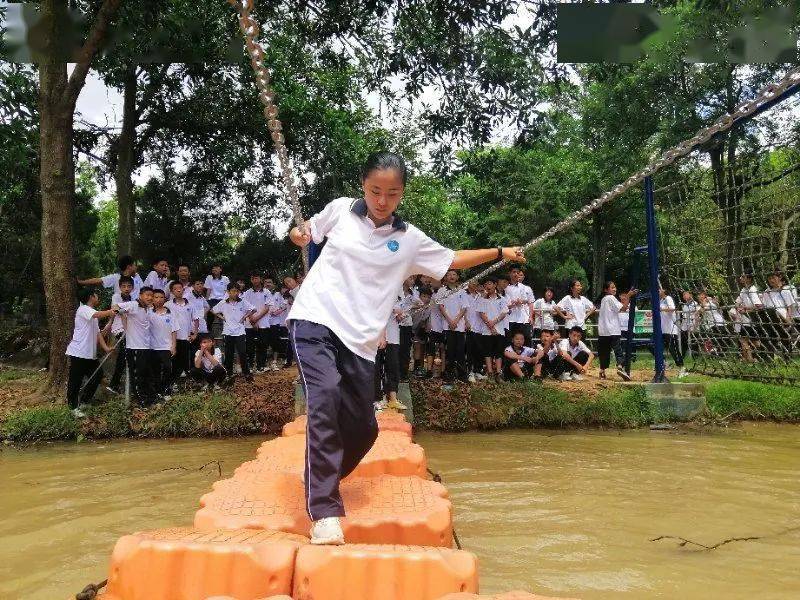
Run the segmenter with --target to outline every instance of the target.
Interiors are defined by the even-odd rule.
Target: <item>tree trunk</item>
[[[607,252],[607,238],[605,234],[605,226],[606,222],[604,214],[600,211],[593,212],[592,231],[592,243],[593,251],[591,292],[593,296],[599,296],[602,292],[605,281]]]
[[[114,174],[119,217],[118,224],[117,250],[118,256],[134,254],[135,222],[135,200],[133,192],[132,176],[135,164],[135,143],[137,114],[136,109],[137,79],[135,69],[131,66],[125,74],[122,130],[116,142],[116,161]]]
[[[66,347],[71,337],[76,305],[76,293],[74,267],[73,226],[75,175],[72,148],[73,126],[73,107],[65,106],[64,97],[67,81],[67,64],[48,60],[39,66],[40,92],[40,178],[42,209],[41,235],[43,283],[50,342],[49,371],[44,393],[58,394],[67,381]]]

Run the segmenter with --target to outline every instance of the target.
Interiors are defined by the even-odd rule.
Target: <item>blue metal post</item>
[[[663,338],[661,327],[660,310],[658,241],[656,224],[653,179],[649,176],[644,179],[647,232],[648,259],[650,286],[650,297],[652,306],[653,324],[653,348],[655,360],[655,370],[653,382],[666,382]]]
[[[624,368],[627,373],[630,374],[633,351],[636,302],[637,298],[633,297],[631,300],[628,311],[628,326],[625,335]],[[644,247],[638,247],[634,248],[634,261],[631,279],[631,288],[638,288],[640,279],[641,261],[641,255],[648,250],[646,246]],[[638,298],[643,298],[641,293]]]

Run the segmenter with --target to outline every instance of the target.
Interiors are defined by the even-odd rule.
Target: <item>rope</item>
[[[89,383],[102,368],[104,364],[112,354],[112,353],[117,347],[120,342],[125,338],[124,331],[116,340],[114,344],[111,347],[109,352],[102,358],[97,367],[92,373],[84,382],[79,389],[78,396],[82,395],[85,388]]]
[[[260,31],[258,23],[249,15],[254,6],[254,0],[227,0],[238,12],[239,26],[245,41],[245,47],[255,74],[256,85],[259,91],[259,98],[264,108],[263,113],[266,119],[276,151],[285,188],[288,194],[295,224],[300,229],[304,224],[297,185],[294,177],[292,164],[286,148],[282,124],[278,117],[279,110],[275,100],[275,93],[272,88],[270,74],[263,61],[265,54],[263,47],[256,39]],[[308,273],[308,250],[305,246],[301,251],[303,261],[304,271]]]
[[[101,589],[107,585],[108,580],[103,580],[102,582],[95,584],[89,584],[83,588],[83,590],[75,595],[75,600],[92,600],[96,598],[97,594]]]
[[[440,474],[433,472],[430,468],[426,468],[427,472],[431,475],[433,481],[437,483],[443,484],[442,478],[441,478]],[[453,526],[452,530],[454,541],[456,545],[457,549],[461,550],[462,548],[459,538],[455,529]]]

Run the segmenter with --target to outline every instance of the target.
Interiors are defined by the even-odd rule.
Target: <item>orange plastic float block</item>
[[[107,587],[101,600],[201,600],[215,596],[232,596],[241,600],[252,600],[280,594],[290,594],[297,550],[309,540],[303,537],[287,533],[246,530],[227,530],[199,531],[189,528],[171,528],[127,535],[119,539],[113,552]]]
[[[398,432],[389,431],[380,433],[374,445],[349,477],[368,477],[382,475],[414,475],[426,478],[427,464],[423,448],[412,442],[408,436]],[[256,480],[272,472],[291,472],[301,474],[303,469],[306,439],[304,434],[273,439],[263,443],[258,450],[257,460],[245,463],[236,469],[234,479]]]
[[[379,431],[394,431],[403,433],[411,438],[412,432],[412,428],[411,424],[407,422],[401,413],[390,411],[384,411],[376,415]],[[292,421],[284,425],[282,429],[282,435],[286,437],[296,435],[305,434],[307,418],[304,414],[297,417]]]
[[[573,598],[563,598],[537,595],[523,591],[518,590],[494,595],[479,595],[468,593],[454,593],[443,596],[438,600],[577,600]]]
[[[345,538],[350,543],[379,543],[450,547],[452,543],[452,507],[445,488],[436,482],[409,476],[385,476],[345,479],[340,487],[347,515],[342,521]],[[206,494],[200,500],[201,509],[195,515],[194,526],[198,529],[262,529],[307,535],[310,528],[310,521],[306,511],[302,481],[299,475],[288,473],[274,473],[256,483],[232,479],[215,482],[213,491]]]
[[[299,550],[296,560],[293,599],[298,600],[435,600],[450,592],[476,592],[478,588],[477,558],[469,552],[448,549],[413,546],[348,544],[344,546],[305,546]]]

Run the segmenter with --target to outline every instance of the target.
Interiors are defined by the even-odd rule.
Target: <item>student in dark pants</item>
[[[137,403],[141,406],[145,406],[153,401],[155,393],[152,383],[150,363],[150,351],[151,345],[149,312],[150,314],[153,298],[153,290],[149,286],[145,286],[140,289],[139,299],[121,303],[118,307],[121,314],[125,315],[126,354],[128,359],[133,366],[135,376],[133,390]]]
[[[209,389],[212,385],[215,391],[219,386],[227,378],[227,372],[222,363],[222,353],[215,345],[213,338],[208,334],[203,334],[199,336],[199,347],[193,358],[191,376],[194,379],[205,384],[205,389]]]
[[[85,416],[82,407],[89,403],[99,385],[102,375],[97,358],[97,344],[107,353],[110,349],[100,332],[98,319],[116,316],[116,310],[99,311],[95,310],[100,300],[94,288],[83,288],[78,294],[80,305],[76,311],[72,338],[66,350],[70,362],[67,391],[67,402],[74,415],[79,418]],[[81,386],[86,378],[87,381],[81,394]]]
[[[131,385],[133,385],[134,369],[132,358],[126,351],[126,344],[124,336],[125,327],[123,315],[116,315],[111,324],[111,333],[115,336],[116,344],[115,348],[117,355],[114,371],[107,389],[111,392],[117,394],[121,392],[121,383],[122,377],[127,367],[128,374]],[[118,305],[124,302],[129,302],[133,300],[132,293],[134,285],[133,279],[128,276],[121,276],[118,282],[120,291],[113,294],[112,299],[112,305]]]
[[[175,353],[172,359],[171,371],[172,385],[175,390],[178,380],[182,377],[190,374],[192,358],[190,337],[195,328],[197,320],[194,307],[183,295],[188,292],[180,281],[175,281],[170,284],[171,298],[166,304],[179,328],[176,333]]]
[[[406,184],[407,172],[403,159],[395,154],[381,153],[370,156],[362,170],[363,199],[340,198],[332,201],[319,213],[290,231],[290,240],[302,248],[312,240],[319,245],[327,237],[330,243],[326,244],[300,289],[288,317],[301,379],[307,401],[307,445],[304,477],[307,509],[312,523],[310,544],[344,544],[340,520],[345,513],[339,489],[340,480],[350,473],[369,450],[378,434],[373,405],[375,366],[374,361],[380,337],[395,303],[397,291],[408,276],[417,273],[439,279],[450,269],[470,268],[496,259],[525,260],[520,248],[461,251],[456,253],[441,246],[395,214]]]
[[[176,318],[165,305],[166,297],[163,290],[153,290],[153,309],[149,312],[151,344],[150,355],[154,391],[157,399],[169,400],[172,381],[172,360],[176,353],[177,343],[177,333],[180,327]]]
[[[463,382],[468,382],[466,364],[466,315],[471,302],[469,296],[465,290],[458,289],[458,272],[452,269],[447,272],[444,280],[449,294],[439,306],[443,321],[446,350],[446,364],[444,377],[445,381],[452,381],[456,378]]]
[[[228,288],[228,298],[214,306],[211,311],[223,319],[224,365],[229,376],[233,376],[234,353],[238,355],[242,373],[248,382],[253,380],[247,360],[246,345],[246,335],[244,321],[255,313],[255,308],[248,302],[239,297],[240,291],[237,283],[229,283]]]

